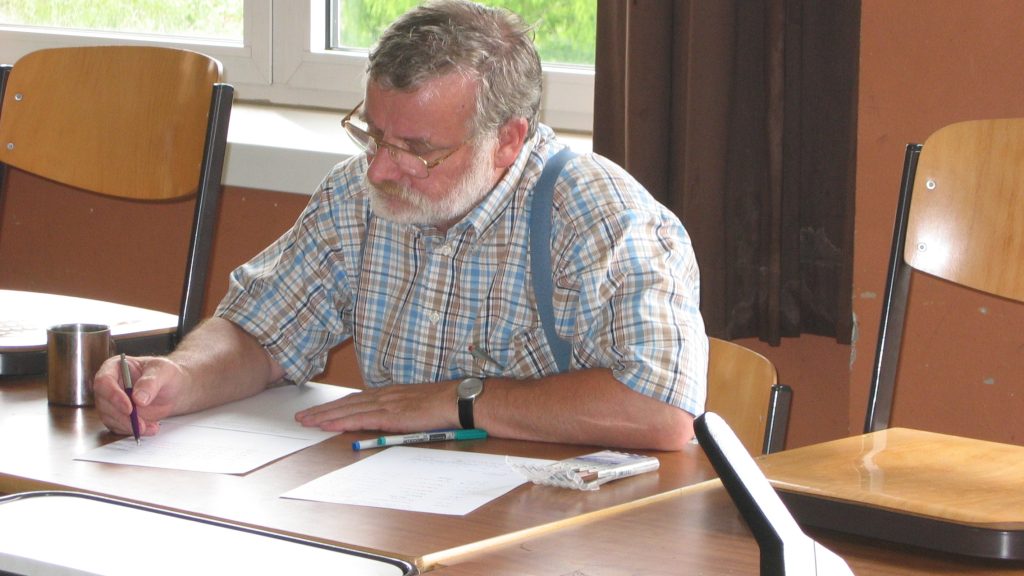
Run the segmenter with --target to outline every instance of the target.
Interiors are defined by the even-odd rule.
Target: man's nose
[[[393,158],[390,152],[382,148],[373,156],[369,160],[369,165],[367,173],[368,179],[375,184],[383,182],[399,180],[405,175]]]

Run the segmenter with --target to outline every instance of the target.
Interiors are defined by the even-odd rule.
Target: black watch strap
[[[483,379],[475,377],[470,377],[461,381],[457,386],[457,390],[459,422],[463,429],[473,429],[475,424],[474,415],[474,406],[475,400],[479,395],[483,393],[484,383]]]
[[[460,424],[463,429],[474,429],[474,419],[473,410],[475,398],[465,399],[461,397],[458,401],[458,411]]]

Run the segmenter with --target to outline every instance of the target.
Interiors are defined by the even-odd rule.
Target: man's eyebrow
[[[403,138],[396,138],[397,141],[401,143],[403,148],[412,152],[420,153],[429,152],[443,148],[434,145],[424,138],[415,138],[411,139]],[[361,110],[358,115],[362,121],[366,123],[367,128],[370,133],[377,135],[381,133],[374,124],[370,118],[369,119],[364,110]]]
[[[427,152],[439,149],[439,148],[423,138],[417,138],[413,139],[402,139],[407,148],[414,151],[418,149],[421,152]]]

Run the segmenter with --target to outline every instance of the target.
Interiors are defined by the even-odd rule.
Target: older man
[[[415,8],[392,24],[369,53],[365,100],[342,121],[348,133],[366,152],[339,164],[329,173],[292,229],[232,275],[229,290],[213,317],[195,329],[170,356],[129,359],[135,382],[134,395],[144,434],[156,434],[160,418],[241,398],[283,382],[305,382],[323,370],[330,348],[352,337],[366,390],[296,414],[302,424],[335,431],[374,430],[397,432],[476,426],[494,436],[625,448],[678,449],[692,438],[692,418],[704,409],[708,345],[698,307],[699,275],[689,239],[679,220],[617,165],[592,153],[576,156],[558,173],[549,214],[531,214],[535,186],[547,160],[564,148],[538,118],[541,94],[541,66],[527,26],[513,13],[458,0],[446,0]],[[530,220],[549,223],[554,338],[570,342],[569,370],[561,371],[541,319],[531,279]],[[115,363],[108,360],[96,378],[97,405],[108,428],[127,433],[131,404],[121,389]]]

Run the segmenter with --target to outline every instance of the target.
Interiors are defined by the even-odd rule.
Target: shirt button
[[[448,244],[441,245],[438,250],[438,253],[444,256],[448,256],[452,255],[453,251],[452,247]]]
[[[435,311],[429,314],[429,319],[432,323],[437,324],[441,319],[441,315],[439,312]]]

